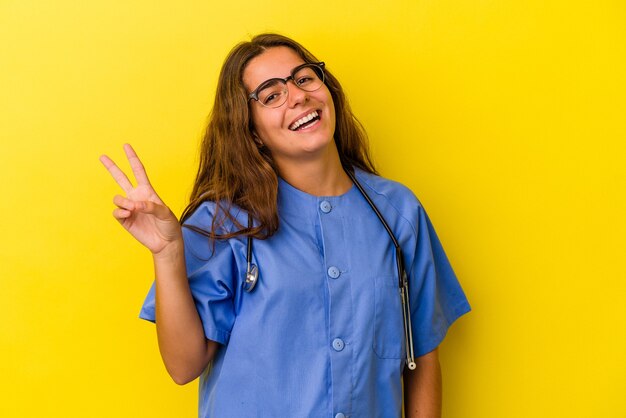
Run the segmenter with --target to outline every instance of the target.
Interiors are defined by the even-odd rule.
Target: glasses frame
[[[277,106],[268,106],[262,103],[259,99],[258,94],[261,89],[269,83],[275,81],[281,82],[287,88],[287,82],[291,80],[295,86],[304,91],[312,92],[318,90],[325,82],[325,74],[324,70],[325,66],[325,62],[318,62],[316,63],[304,63],[292,69],[290,74],[288,77],[284,78],[277,77],[266,80],[260,84],[257,88],[248,95],[248,100],[254,100],[261,104],[263,107],[272,108],[277,108],[283,105],[286,101]],[[304,89],[296,83],[295,84],[294,76],[298,71],[306,67],[314,67],[319,69],[319,74],[321,74],[321,79],[322,83],[318,88],[311,90]],[[284,97],[288,98],[288,89],[286,89],[287,95]]]

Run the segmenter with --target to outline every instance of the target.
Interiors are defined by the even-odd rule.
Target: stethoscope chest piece
[[[245,279],[243,287],[246,292],[251,292],[254,288],[258,281],[259,271],[257,265],[252,263],[252,238],[250,235],[247,237],[246,254],[246,264],[247,262]],[[253,218],[251,214],[248,214],[248,229],[252,228],[253,224]]]
[[[246,292],[251,292],[254,288],[256,285],[258,281],[258,273],[259,275],[258,267],[254,264],[250,264],[250,265],[246,274],[245,282],[243,287]]]

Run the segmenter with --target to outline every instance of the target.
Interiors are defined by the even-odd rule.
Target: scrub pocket
[[[403,358],[405,354],[404,343],[404,330],[401,300],[398,284],[398,278],[394,276],[377,276],[375,279],[375,307],[374,336],[373,349],[379,358],[398,359]]]

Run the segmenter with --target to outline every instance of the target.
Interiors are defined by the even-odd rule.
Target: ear
[[[253,138],[258,147],[260,148],[264,147],[264,143],[263,142],[258,135],[255,130],[252,130],[252,132]]]

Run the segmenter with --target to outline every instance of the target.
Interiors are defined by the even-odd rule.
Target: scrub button
[[[322,201],[320,204],[320,210],[324,213],[328,213],[331,211],[332,207],[331,203],[328,201]]]
[[[345,346],[345,344],[342,339],[338,338],[337,338],[333,340],[332,345],[333,349],[338,352],[343,350]]]
[[[334,279],[336,279],[340,276],[341,272],[340,271],[337,267],[333,266],[332,266],[328,268],[327,272],[328,276]]]
[[[345,415],[342,413],[337,413],[335,416],[335,418],[345,418]]]

